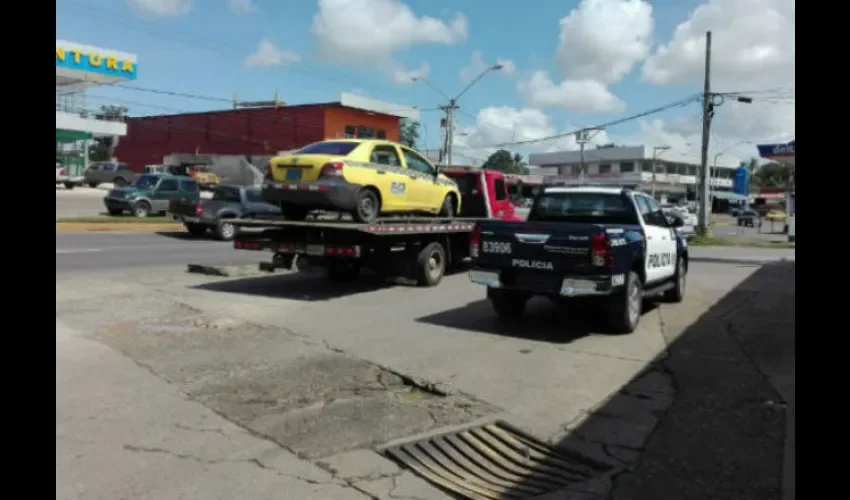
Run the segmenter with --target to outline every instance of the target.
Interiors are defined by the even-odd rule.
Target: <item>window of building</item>
[[[346,125],[345,128],[345,138],[355,138],[356,136],[356,130],[354,126],[350,125]]]
[[[673,163],[669,163],[665,165],[665,172],[668,174],[677,174],[678,171],[677,164]]]
[[[697,167],[694,165],[689,165],[687,168],[687,175],[689,175],[693,176],[697,175]]]
[[[598,173],[601,174],[610,174],[611,172],[611,165],[609,164],[600,164],[598,168]]]
[[[642,164],[642,171],[647,172],[652,172],[653,170],[653,162],[651,161],[643,161]]]
[[[357,127],[357,138],[371,139],[376,137],[376,132],[374,128],[370,127],[362,126]]]
[[[378,130],[377,133],[377,138],[380,139],[385,139],[387,138],[386,131],[382,130]]]
[[[634,172],[635,170],[635,166],[633,162],[621,162],[620,165],[620,172],[623,173],[627,173]]]
[[[576,176],[580,175],[581,171],[581,167],[579,166],[572,166],[571,169],[571,174],[575,176]]]

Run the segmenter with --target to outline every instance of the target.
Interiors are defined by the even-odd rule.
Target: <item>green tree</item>
[[[482,166],[482,168],[487,169],[494,170],[509,174],[520,174],[528,171],[527,170],[523,161],[521,155],[514,155],[506,150],[498,150],[490,156]]]
[[[118,143],[118,137],[103,137],[94,139],[89,147],[89,161],[109,161],[114,155],[114,151]],[[129,109],[123,106],[103,105],[98,113],[95,114],[96,119],[103,120],[124,120]]]
[[[420,137],[420,124],[418,121],[407,119],[402,119],[400,122],[400,129],[399,133],[400,139],[400,143],[412,148],[417,149],[418,142]]]
[[[786,188],[790,186],[793,187],[794,179],[794,168],[789,165],[775,162],[771,162],[758,167],[753,174],[751,181],[754,186],[765,187],[779,187]]]

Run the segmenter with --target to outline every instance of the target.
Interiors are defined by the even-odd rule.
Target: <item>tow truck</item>
[[[256,234],[242,232],[234,241],[234,249],[272,252],[271,262],[260,262],[259,269],[272,272],[281,269],[298,270],[317,267],[325,269],[327,278],[334,281],[350,281],[356,279],[365,267],[388,277],[404,278],[424,287],[437,286],[447,271],[452,269],[469,257],[469,236],[478,221],[490,219],[519,221],[509,197],[504,173],[471,167],[447,167],[440,170],[457,183],[461,194],[461,210],[457,218],[417,217],[382,218],[370,223],[359,223],[331,213],[312,214],[308,220],[296,221],[278,217],[271,217],[233,220],[234,226],[259,230]]]

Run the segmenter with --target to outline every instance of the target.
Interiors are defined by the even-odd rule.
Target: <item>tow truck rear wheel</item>
[[[432,242],[420,250],[417,256],[416,265],[416,281],[419,286],[428,287],[433,287],[440,283],[445,273],[446,267],[446,254],[445,250],[441,244],[437,242]]]
[[[499,317],[503,319],[513,319],[521,317],[524,314],[529,297],[524,294],[510,290],[504,290],[496,288],[488,288],[487,294],[492,306]]]
[[[634,333],[638,325],[642,311],[643,300],[642,293],[642,285],[639,275],[634,271],[630,271],[626,277],[625,283],[622,289],[610,297],[610,302],[608,308],[608,320],[611,333],[626,334]]]

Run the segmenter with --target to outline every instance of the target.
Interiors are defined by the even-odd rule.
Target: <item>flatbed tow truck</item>
[[[448,219],[433,217],[413,217],[383,218],[371,223],[316,218],[302,221],[285,220],[281,217],[270,217],[259,219],[239,219],[232,221],[235,227],[262,230],[255,233],[242,232],[234,241],[234,249],[273,252],[271,262],[261,262],[258,267],[264,271],[273,272],[280,269],[292,270],[317,267],[326,268],[328,280],[347,281],[356,279],[362,269],[370,269],[388,278],[401,278],[415,282],[420,286],[429,287],[438,285],[447,271],[451,271],[469,257],[469,237],[477,221],[486,219],[518,220],[508,196],[503,173],[477,169],[444,169],[443,172],[455,179],[462,191],[461,217]]]

